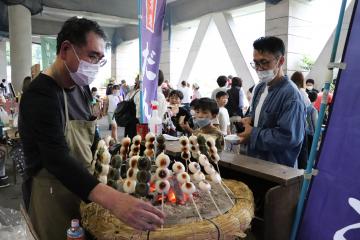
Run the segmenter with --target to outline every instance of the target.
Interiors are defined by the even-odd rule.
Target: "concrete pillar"
[[[165,80],[170,80],[170,47],[169,30],[165,30],[167,31],[163,31],[162,40],[162,47],[160,63],[160,69],[163,71]]]
[[[10,49],[11,69],[12,67],[11,76],[11,81],[14,87],[16,93],[21,91],[23,79],[27,76],[31,76],[32,52],[32,41],[31,14],[28,9],[21,5],[13,5],[8,7],[9,23],[10,45]]]
[[[6,79],[7,77],[7,69],[6,52],[6,40],[4,39],[0,39],[0,82],[2,78],[3,79]]]
[[[237,76],[242,76],[244,89],[247,89],[254,85],[254,80],[250,71],[249,67],[249,63],[246,63],[240,48],[237,42],[232,29],[232,25],[234,25],[232,17],[230,15],[226,15],[222,12],[217,13],[213,14],[213,19],[219,32],[226,49],[234,68],[236,72]]]
[[[116,79],[116,50],[113,50],[115,51],[111,53],[111,77],[112,79]]]
[[[281,2],[275,5],[266,3],[265,10],[265,32],[266,36],[276,36],[280,38],[284,41],[286,49],[285,57],[286,61],[284,67],[285,74],[291,75],[294,71],[301,70],[300,63],[303,56],[309,54],[309,47],[311,44],[311,28],[307,27],[311,25],[313,16],[311,16],[312,11],[310,11],[312,5],[308,1],[294,0],[282,0]]]

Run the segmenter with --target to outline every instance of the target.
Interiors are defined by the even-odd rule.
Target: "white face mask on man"
[[[73,46],[71,45],[72,48],[79,62],[79,64],[78,68],[76,72],[71,72],[65,62],[64,63],[66,67],[69,72],[70,76],[75,83],[79,86],[85,86],[89,85],[95,80],[96,76],[98,73],[100,68],[100,64],[93,64],[83,60],[79,58]]]
[[[278,73],[279,69],[278,68],[275,73],[275,70],[276,69],[269,69],[271,70],[256,71],[259,78],[260,82],[268,83],[272,81],[276,76]],[[276,64],[276,67],[277,65],[279,61],[279,59]]]

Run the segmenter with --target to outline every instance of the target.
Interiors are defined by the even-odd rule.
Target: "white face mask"
[[[77,71],[73,73],[69,69],[66,63],[64,61],[64,63],[66,67],[69,72],[72,79],[78,86],[85,86],[89,85],[95,80],[96,76],[99,71],[100,67],[100,64],[93,64],[86,61],[80,59],[77,54],[73,46],[71,45],[74,52],[79,62],[79,65]]]
[[[260,82],[268,83],[272,81],[276,76],[279,70],[278,69],[275,73],[275,70],[273,69],[269,69],[271,70],[256,71],[259,78]],[[277,61],[276,66],[278,63]]]
[[[309,91],[313,90],[313,86],[308,86],[306,87]]]

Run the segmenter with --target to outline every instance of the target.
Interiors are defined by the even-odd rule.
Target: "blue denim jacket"
[[[269,161],[293,167],[300,152],[301,146],[304,138],[306,117],[305,106],[300,93],[294,83],[290,81],[286,75],[282,80],[268,89],[268,94],[263,104],[259,118],[258,125],[252,129],[248,151],[249,155]],[[250,115],[254,121],[256,107],[265,88],[265,83],[260,83],[256,88],[254,92]]]

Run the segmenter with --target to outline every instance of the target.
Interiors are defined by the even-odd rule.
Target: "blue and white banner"
[[[346,69],[341,71],[339,76],[327,131],[323,142],[318,165],[319,173],[313,180],[297,239],[304,240],[321,240],[325,239],[342,240],[356,240],[360,239],[360,78],[360,67],[359,63],[360,55],[360,8],[356,1],[355,3],[351,26],[350,26],[343,59],[346,64]]]
[[[165,14],[166,0],[142,0],[142,24],[141,28],[142,52],[142,64],[143,96],[143,119],[146,124],[151,116],[151,102],[157,99],[158,76],[161,52],[162,44],[162,40],[163,26]]]

